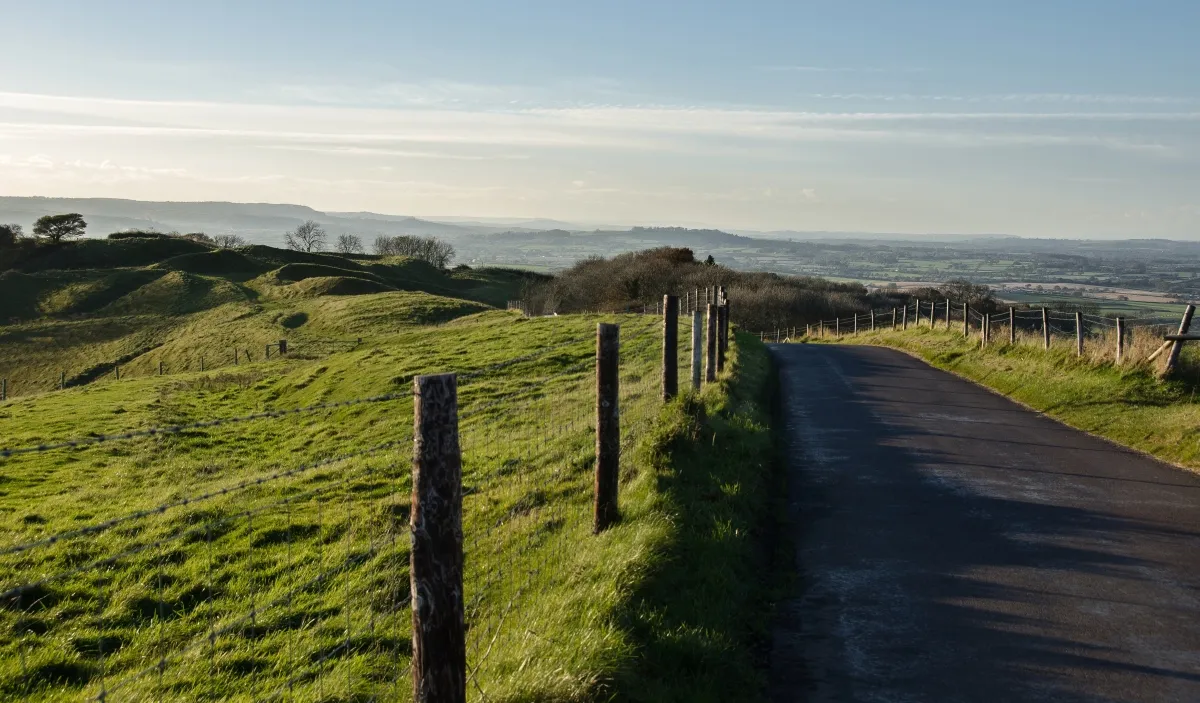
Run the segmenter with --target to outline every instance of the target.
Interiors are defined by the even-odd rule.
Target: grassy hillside
[[[443,271],[411,259],[295,252],[257,245],[226,251],[186,240],[159,237],[83,241],[26,250],[0,278],[0,342],[0,377],[8,379],[10,397],[57,388],[63,372],[71,386],[109,377],[117,365],[127,377],[157,373],[160,361],[168,373],[233,364],[233,348],[255,360],[262,360],[266,345],[286,337],[297,353],[318,354],[331,340],[374,338],[397,324],[429,324],[499,306],[516,297],[535,274],[502,269]]]
[[[760,534],[770,479],[770,448],[764,419],[765,357],[758,343],[731,347],[731,372],[722,383],[664,407],[658,399],[659,320],[622,315],[622,521],[601,536],[590,535],[594,335],[597,316],[526,319],[498,310],[460,316],[435,326],[410,323],[450,299],[400,292],[366,297],[307,299],[298,311],[341,332],[383,327],[372,345],[313,359],[297,356],[244,367],[95,384],[0,403],[0,434],[8,447],[393,393],[397,399],[0,459],[1,589],[65,569],[80,570],[0,602],[0,684],[0,695],[71,701],[107,690],[114,698],[175,697],[250,700],[280,693],[293,700],[357,700],[383,694],[408,699],[407,534],[412,399],[405,392],[414,373],[459,371],[470,663],[473,701],[755,699],[759,683],[751,649],[762,600],[759,581],[728,578],[761,566]],[[122,526],[15,553],[4,553],[14,545],[163,504],[175,506]],[[189,340],[266,318],[263,311],[240,318],[229,304],[192,319]],[[323,460],[330,462],[281,479],[269,477]],[[695,451],[697,441],[724,448],[720,453]],[[241,482],[265,475],[267,483],[239,489]],[[214,495],[182,504],[181,497]]]
[[[1173,380],[1159,381],[1155,368],[1134,361],[1145,358],[1155,346],[1150,338],[1135,338],[1130,345],[1130,362],[1119,366],[1112,362],[1112,339],[1089,343],[1084,357],[1076,356],[1072,342],[1057,341],[1049,352],[1041,348],[1040,336],[1019,339],[1017,344],[998,343],[981,350],[977,334],[965,339],[960,331],[933,330],[922,327],[903,331],[883,331],[843,337],[841,343],[888,345],[917,355],[936,366],[974,380],[1075,427],[1149,453],[1170,462],[1193,469],[1200,469],[1200,445],[1197,441],[1197,429],[1200,425],[1200,405],[1196,397],[1200,368],[1200,351],[1195,344],[1185,345],[1182,373]]]

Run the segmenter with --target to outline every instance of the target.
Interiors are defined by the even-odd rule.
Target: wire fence
[[[1192,306],[1187,305],[1182,318],[1165,315],[1131,317],[1077,312],[1070,315],[1050,308],[1011,308],[998,312],[983,312],[965,304],[948,301],[915,301],[903,306],[820,321],[802,327],[780,328],[759,333],[760,339],[779,342],[807,337],[839,337],[869,331],[904,329],[915,327],[958,329],[965,335],[980,334],[980,343],[1039,344],[1046,349],[1068,345],[1080,356],[1090,356],[1094,361],[1112,360],[1118,363],[1152,361],[1168,347],[1169,337],[1189,334]],[[1166,371],[1170,371],[1175,361],[1168,361]],[[1174,340],[1177,347],[1187,340]],[[1178,351],[1167,357],[1176,360]]]
[[[48,463],[106,455],[134,442],[183,437],[209,442],[255,441],[257,427],[299,417],[378,408],[392,418],[384,441],[367,445],[347,433],[346,450],[288,465],[242,467],[243,474],[130,511],[51,531],[32,519],[0,541],[0,628],[12,635],[0,640],[0,695],[14,699],[120,701],[177,699],[408,700],[437,667],[453,665],[454,653],[431,647],[422,607],[439,596],[415,557],[438,527],[425,522],[444,502],[413,483],[432,445],[422,397],[405,391],[286,409],[14,446],[0,450],[0,477],[20,476]],[[596,423],[603,416],[600,339],[590,334],[566,338],[456,376],[454,421],[460,525],[440,525],[458,537],[461,577],[457,587],[464,666],[458,679],[469,700],[511,699],[530,682],[554,678],[566,655],[552,633],[579,626],[577,547],[597,529],[600,442],[610,432]],[[615,436],[619,469],[614,486],[638,471],[637,448],[653,425],[667,392],[667,370],[689,386],[693,318],[668,312],[660,317],[626,318],[619,332],[619,433]],[[168,460],[170,444],[157,444],[151,462]]]
[[[306,339],[289,341],[285,339],[258,345],[235,345],[221,352],[206,354],[188,354],[181,358],[176,353],[157,358],[152,349],[131,355],[124,360],[104,363],[84,369],[62,369],[48,378],[45,371],[13,372],[0,379],[0,401],[18,397],[64,390],[104,380],[115,381],[183,373],[237,369],[242,370],[256,363],[287,357],[295,359],[313,359],[360,348],[365,341],[361,337],[354,339]]]

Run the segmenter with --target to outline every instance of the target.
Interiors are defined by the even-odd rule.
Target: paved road
[[[800,583],[782,607],[772,654],[772,691],[775,701],[968,702],[1019,701],[1200,702],[1200,478],[1063,426],[970,383],[890,349],[783,344],[772,348],[780,369],[789,444],[789,494]]]

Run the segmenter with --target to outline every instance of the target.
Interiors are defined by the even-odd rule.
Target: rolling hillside
[[[517,296],[534,274],[501,269],[443,271],[417,260],[289,251],[256,245],[228,251],[173,237],[108,240],[87,239],[55,247],[39,247],[0,273],[0,349],[0,377],[9,379],[9,395],[16,396],[56,388],[65,372],[67,385],[86,384],[112,373],[118,365],[125,376],[157,373],[161,362],[166,373],[234,364],[234,348],[242,359],[261,360],[266,346],[286,337],[295,353],[323,354],[331,343],[370,339],[407,325],[437,323],[496,307]]]

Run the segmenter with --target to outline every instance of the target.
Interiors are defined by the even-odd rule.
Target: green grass
[[[266,346],[286,337],[298,353],[318,353],[320,348],[312,343],[335,339],[372,338],[398,324],[414,325],[438,323],[496,306],[518,295],[534,274],[504,269],[438,270],[421,261],[395,257],[352,257],[321,253],[303,253],[258,246],[222,251],[178,239],[135,239],[87,240],[35,251],[15,269],[0,274],[0,299],[6,301],[0,331],[0,377],[8,379],[9,397],[56,390],[63,373],[69,386],[113,379],[115,366],[125,378],[157,374],[160,362],[167,373],[232,365],[234,347],[253,360],[263,360]]]
[[[167,334],[162,353],[212,334],[234,336],[266,319],[334,334],[373,329],[371,345],[314,359],[302,355],[232,368],[97,383],[0,403],[0,436],[8,447],[406,391],[414,374],[452,370],[463,375],[460,392],[470,699],[496,701],[631,699],[722,700],[752,698],[759,684],[750,645],[759,634],[762,595],[756,582],[735,577],[759,563],[770,450],[761,402],[766,362],[761,348],[732,347],[732,371],[720,384],[664,407],[658,399],[658,319],[622,315],[622,521],[602,536],[591,535],[593,337],[598,316],[525,319],[506,312],[462,309],[467,303],[424,293],[306,299],[287,309],[228,303],[161,331],[158,316],[26,323],[22,340],[1,343],[37,345],[38,324],[54,343],[78,324],[80,355],[96,342],[100,323],[127,325],[108,333],[112,340]],[[0,697],[73,701],[108,690],[112,699],[173,698],[250,701],[280,690],[292,700],[358,700],[377,694],[408,700],[409,615],[407,566],[411,398],[400,399],[0,459],[0,549],[216,490],[215,498],[176,506],[104,531],[1,557],[4,588],[79,568],[0,604]],[[298,474],[220,494],[246,481],[321,460],[330,461]],[[363,456],[336,460],[390,442],[395,446]],[[492,369],[495,364],[528,355],[536,357]]]
[[[656,546],[658,551],[645,577],[619,610],[619,620],[637,646],[640,655],[625,662],[615,679],[614,692],[619,701],[765,701],[764,667],[758,657],[768,629],[771,553],[774,529],[773,496],[778,496],[769,412],[771,397],[771,364],[764,346],[749,335],[741,335],[730,359],[731,373],[719,386],[669,406],[649,445],[649,464],[656,469],[656,504],[674,528]]]
[[[905,350],[940,368],[945,369],[982,384],[1072,426],[1153,455],[1171,463],[1194,470],[1200,469],[1200,403],[1196,402],[1197,379],[1200,375],[1200,350],[1193,344],[1185,346],[1180,377],[1165,382],[1158,379],[1156,369],[1144,363],[1114,364],[1107,344],[1100,350],[1089,344],[1085,358],[1076,357],[1072,343],[1058,342],[1047,352],[1033,339],[1015,344],[997,343],[981,350],[977,333],[964,339],[960,321],[954,332],[921,327],[902,331],[883,331],[842,338],[843,343],[882,345]],[[1137,343],[1138,352],[1153,348],[1153,339]],[[1146,354],[1131,354],[1131,359],[1145,358]],[[1006,329],[997,334],[1007,340]]]

